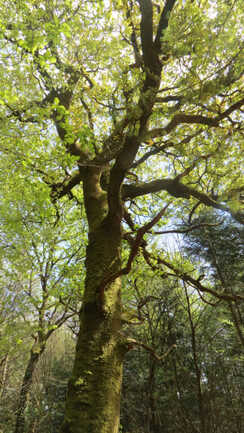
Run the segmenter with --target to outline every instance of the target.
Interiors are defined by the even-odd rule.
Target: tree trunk
[[[152,432],[155,433],[163,433],[159,418],[157,412],[157,407],[155,397],[155,387],[156,389],[155,383],[156,385],[155,378],[156,366],[155,361],[154,359],[150,359],[149,371],[148,386],[148,433]]]
[[[43,350],[41,351],[35,352],[32,350],[25,372],[21,388],[20,393],[16,415],[15,433],[25,433],[25,414],[24,414],[27,404],[29,394],[32,383],[33,378],[33,374],[37,363]]]
[[[80,318],[80,330],[77,344],[75,361],[72,375],[68,387],[65,418],[61,433],[117,433],[119,428],[120,408],[120,398],[122,378],[122,368],[123,358],[126,351],[126,346],[121,332],[121,307],[120,294],[121,282],[118,276],[121,266],[120,258],[121,238],[121,214],[117,218],[109,216],[107,200],[99,186],[99,175],[92,173],[91,177],[87,176],[84,188],[86,208],[90,230],[87,250],[86,265],[86,275],[85,290]]]
[[[2,366],[2,371],[0,385],[1,386],[0,393],[0,402],[4,394],[5,390],[5,388],[7,380],[7,375],[8,365],[9,357],[8,352],[3,358],[1,362],[0,366]]]
[[[103,280],[113,272],[119,271],[120,267],[119,250],[120,236],[116,236],[116,231],[111,227],[105,225],[90,236],[87,252],[87,259],[86,263],[87,271],[86,286],[83,307],[81,313],[81,323],[76,352],[76,356],[73,373],[69,383],[65,420],[62,433],[117,433],[119,425],[121,384],[122,380],[122,366],[124,351],[123,341],[120,331],[121,327],[120,312],[120,279],[118,278],[107,286],[105,291],[99,286]]]

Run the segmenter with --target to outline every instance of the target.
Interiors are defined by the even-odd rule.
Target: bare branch
[[[221,223],[211,224],[205,223],[201,223],[190,227],[186,229],[178,229],[180,230],[175,229],[169,230],[152,232],[152,233],[157,235],[168,234],[183,234],[188,233],[196,229],[204,227],[215,227],[221,225]]]
[[[159,356],[154,350],[153,348],[143,343],[131,338],[127,338],[126,341],[126,342],[128,345],[129,350],[133,349],[135,345],[143,348],[149,352],[157,361],[162,361],[169,355],[171,351],[177,347],[175,343],[171,346],[169,348],[164,354]]]

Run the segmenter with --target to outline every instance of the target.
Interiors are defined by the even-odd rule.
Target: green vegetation
[[[241,409],[243,405],[241,364],[243,360],[243,229],[244,219],[243,196],[243,42],[244,15],[242,0],[167,0],[156,2],[149,0],[87,0],[81,1],[59,0],[0,0],[0,223],[0,294],[0,429],[5,433],[101,433],[216,432],[241,433],[244,421]],[[68,389],[65,403],[64,397],[67,380]],[[121,380],[124,365],[124,386]]]

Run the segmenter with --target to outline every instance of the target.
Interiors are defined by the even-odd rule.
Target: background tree
[[[221,431],[241,432],[243,424],[242,406],[243,402],[242,383],[242,352],[237,336],[223,318],[223,310],[228,308],[224,303],[214,306],[210,304],[212,296],[205,295],[205,304],[194,289],[188,286],[182,291],[182,283],[171,276],[167,278],[154,275],[153,284],[150,273],[144,266],[144,271],[130,279],[130,285],[136,284],[137,297],[134,301],[134,306],[140,313],[143,324],[139,326],[134,325],[129,331],[138,343],[137,350],[131,350],[125,362],[121,423],[123,427],[122,431],[128,433],[145,433],[161,431],[169,432],[182,431],[191,432],[203,431],[223,432]],[[160,359],[161,354],[167,355]]]
[[[25,432],[25,413],[36,367],[41,355],[44,351],[49,337],[70,318],[78,313],[78,308],[82,293],[82,261],[84,253],[84,246],[82,242],[77,242],[77,233],[81,231],[81,226],[77,220],[75,208],[67,203],[51,212],[45,202],[44,197],[40,195],[33,185],[22,185],[18,171],[12,174],[12,180],[19,184],[13,190],[8,183],[8,194],[4,197],[4,191],[1,199],[0,212],[1,228],[0,232],[3,251],[1,259],[1,291],[5,301],[2,307],[2,322],[4,338],[2,342],[3,377],[2,381],[4,386],[7,362],[11,362],[10,357],[14,356],[12,344],[23,344],[28,334],[28,345],[24,344],[24,349],[30,355],[26,364],[22,382],[19,393],[19,401],[16,407],[16,422],[15,433]],[[69,213],[68,218],[64,216],[64,207]],[[18,205],[12,205],[18,196]],[[79,291],[77,285],[78,281],[80,284]],[[19,330],[15,330],[17,324]]]
[[[184,244],[185,251],[195,259],[201,257],[201,261],[200,267],[202,275],[205,273],[212,279],[217,290],[223,293],[229,293],[234,296],[243,293],[244,282],[243,275],[243,268],[244,254],[243,247],[244,236],[243,227],[231,219],[220,217],[214,213],[201,214],[194,222],[195,227],[198,223],[203,227],[188,231],[185,235]],[[236,299],[232,299],[227,304],[227,308],[225,308],[226,322],[235,329],[240,343],[244,347],[243,322],[243,304]],[[190,225],[187,229],[192,229]]]

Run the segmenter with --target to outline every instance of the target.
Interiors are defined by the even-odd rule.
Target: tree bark
[[[32,350],[25,372],[20,392],[17,410],[16,412],[16,416],[15,433],[25,433],[25,411],[27,404],[29,394],[32,383],[34,370],[42,352],[43,352],[44,348],[43,350],[36,352]]]
[[[0,402],[4,394],[7,380],[8,363],[9,361],[9,354],[7,353],[3,358],[1,361],[0,366],[1,368],[2,366],[2,371],[0,383],[1,388],[0,389]]]
[[[121,312],[120,291],[121,285],[120,278],[110,278],[119,272],[121,267],[120,256],[121,241],[122,237],[120,224],[122,216],[118,213],[116,217],[108,217],[108,201],[100,187],[99,180],[100,174],[94,171],[88,174],[84,183],[84,190],[87,216],[90,230],[87,249],[85,290],[82,309],[80,315],[80,330],[77,344],[75,361],[72,375],[69,382],[65,418],[61,433],[117,433],[119,428],[120,408],[120,398],[122,378],[122,368],[123,358],[126,351],[126,345],[121,333]],[[110,283],[106,284],[109,279]]]

